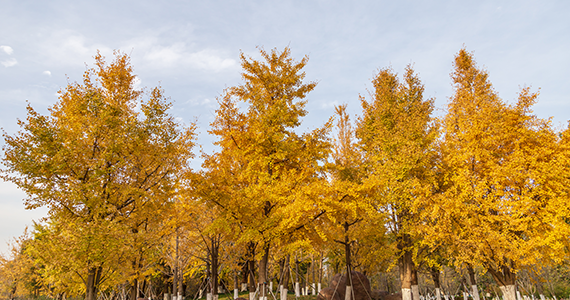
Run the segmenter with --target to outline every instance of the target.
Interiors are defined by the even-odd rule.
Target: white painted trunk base
[[[212,299],[214,300],[218,300],[218,296],[220,295],[215,294],[217,295],[213,295]],[[178,298],[180,299],[178,300],[184,300],[182,299]]]
[[[255,292],[249,292],[249,300],[254,300],[255,298]]]
[[[296,297],[299,297],[300,295],[300,287],[299,282],[296,282],[295,285],[295,293]]]
[[[412,285],[411,287],[412,295],[412,299],[415,300],[420,300],[419,287],[418,285]]]
[[[241,291],[243,292],[247,290],[247,283],[241,283]]]
[[[503,295],[503,299],[506,300],[516,300],[516,287],[513,285],[508,285],[506,286],[500,286],[501,291]]]
[[[237,299],[239,296],[239,292],[237,288],[235,289],[234,290],[234,299]]]
[[[412,293],[411,289],[403,288],[402,289],[402,300],[412,300]]]
[[[169,300],[170,295],[167,293],[165,293],[163,297],[164,300]]]
[[[317,293],[320,293],[322,289],[321,283],[318,283],[317,288]]]
[[[287,300],[287,296],[288,290],[287,288],[282,288],[280,295],[280,300]]]
[[[478,290],[477,285],[472,285],[472,290],[473,300],[480,300],[480,296]]]
[[[540,294],[540,299],[542,300],[546,300],[545,296],[542,294]]]
[[[206,300],[214,300],[212,298],[212,294],[211,293],[207,293],[206,296]]]
[[[435,293],[437,294],[435,295],[437,300],[442,300],[441,295],[440,289],[438,288],[437,287]]]
[[[520,291],[516,291],[517,300],[522,300],[521,293],[520,295]]]
[[[351,300],[352,298],[352,286],[346,286],[346,289],[345,300]]]

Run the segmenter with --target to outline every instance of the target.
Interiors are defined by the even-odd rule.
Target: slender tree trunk
[[[236,269],[234,272],[234,299],[237,299],[239,296],[239,279],[238,272]]]
[[[182,299],[178,299],[177,290],[178,292],[179,271],[179,262],[178,264],[179,256],[178,258],[179,252],[179,236],[178,231],[179,233],[179,229],[177,226],[176,230],[175,251],[175,256],[173,276],[173,280],[172,297],[173,300],[180,300]]]
[[[290,255],[288,255],[285,260],[284,265],[283,275],[282,288],[280,294],[280,300],[287,300],[288,287],[290,274],[289,273],[289,269]]]
[[[300,292],[299,273],[299,265],[300,261],[298,259],[296,255],[295,260],[296,275],[295,290],[295,294],[297,298],[300,296]]]
[[[138,298],[138,285],[139,283],[137,279],[134,279],[133,281],[132,288],[130,292],[129,298],[132,300],[137,300]]]
[[[241,286],[241,291],[243,292],[247,290],[248,289],[248,285],[249,271],[249,261],[247,258],[244,262],[241,273],[241,279],[242,277]]]
[[[314,254],[312,254],[311,257],[312,278],[311,287],[312,295],[316,295],[316,281],[317,283],[316,274],[316,267],[314,258]]]
[[[265,242],[263,246],[263,256],[259,263],[258,280],[259,289],[260,297],[261,300],[266,300],[267,296],[267,289],[268,277],[267,273],[268,261],[269,257],[270,243],[269,242]]]
[[[431,270],[431,275],[434,282],[435,290],[435,295],[437,300],[441,300],[441,294],[440,287],[441,289],[440,280],[440,272],[438,268],[432,267]]]
[[[206,285],[206,300],[212,300],[213,287],[212,276],[212,269],[211,262],[209,259],[206,263],[206,277],[208,281]]]
[[[471,286],[473,296],[473,300],[480,300],[480,296],[478,290],[476,281],[475,274],[473,267],[469,264],[467,264],[467,269],[469,276],[469,282]]]
[[[323,266],[322,268],[323,260],[323,253],[321,250],[320,254],[319,267],[318,276],[318,280],[317,293],[320,293],[321,291],[321,285],[323,273]]]
[[[351,300],[352,298],[352,288],[351,259],[351,255],[350,242],[348,234],[349,227],[350,225],[346,221],[344,225],[345,233],[345,242],[344,240],[345,250],[346,274],[346,281],[345,300]],[[408,299],[404,299],[402,300],[406,300]]]
[[[98,288],[101,276],[102,268],[100,267],[93,267],[88,270],[88,274],[86,284],[86,294],[85,299],[88,300],[97,300]]]
[[[255,290],[256,292],[256,286],[254,274],[255,270],[255,243],[251,242],[248,245],[248,276],[249,280],[248,282],[249,296],[249,300],[254,300]]]
[[[211,244],[211,275],[212,299],[214,300],[218,300],[218,258],[219,246],[216,238],[213,238]]]

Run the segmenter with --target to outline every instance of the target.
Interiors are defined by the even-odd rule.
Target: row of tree
[[[555,131],[549,121],[533,115],[531,108],[539,95],[525,88],[520,91],[518,101],[510,105],[501,100],[493,89],[486,72],[477,67],[472,54],[463,49],[456,55],[452,77],[454,91],[444,117],[433,117],[434,100],[423,97],[424,86],[411,67],[406,68],[401,80],[392,69],[381,69],[372,81],[373,87],[369,97],[360,97],[363,113],[352,123],[344,105],[336,107],[336,115],[321,127],[302,134],[298,128],[307,112],[305,99],[317,83],[304,81],[308,56],[298,61],[291,58],[289,47],[282,50],[260,51],[261,60],[241,55],[243,85],[227,88],[218,99],[219,106],[209,132],[216,137],[217,150],[213,154],[202,153],[203,162],[201,170],[190,170],[189,163],[194,157],[195,125],[178,124],[169,112],[171,106],[160,87],[145,92],[134,89],[135,77],[127,55],[117,52],[109,65],[99,53],[95,58],[95,68],[87,70],[81,83],[71,83],[59,93],[59,100],[44,117],[29,106],[27,119],[19,121],[22,130],[12,135],[4,133],[3,180],[11,181],[27,193],[26,208],[47,207],[50,215],[33,227],[32,236],[22,241],[12,258],[3,259],[1,269],[7,292],[13,296],[23,281],[53,297],[84,295],[86,300],[95,300],[100,291],[130,292],[130,300],[144,297],[145,286],[152,284],[164,291],[171,284],[173,294],[182,295],[184,278],[204,271],[215,298],[221,275],[249,285],[250,297],[266,297],[271,268],[276,268],[286,297],[293,257],[301,249],[315,254],[328,253],[324,261],[331,269],[341,252],[348,279],[354,267],[369,274],[398,266],[403,300],[419,300],[418,270],[430,270],[437,277],[442,266],[466,266],[469,271],[478,268],[491,274],[507,300],[515,300],[517,272],[540,266],[564,264],[569,251],[570,223],[570,131]],[[27,266],[27,272],[12,271],[18,263]],[[352,280],[347,280],[346,294],[350,300]],[[279,264],[270,268],[271,259]]]

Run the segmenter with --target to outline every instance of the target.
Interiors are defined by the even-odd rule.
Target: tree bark
[[[212,295],[213,291],[212,282],[211,262],[210,260],[207,260],[206,265],[206,277],[208,281],[206,285],[206,300],[212,300]]]
[[[239,281],[238,271],[236,270],[235,269],[234,276],[234,299],[237,299],[239,296],[239,285],[238,281]]]
[[[471,286],[473,296],[473,300],[480,300],[480,298],[477,286],[474,269],[473,268],[470,264],[467,264],[467,269],[469,277],[469,282]]]
[[[412,254],[408,251],[404,251],[399,259],[399,264],[401,285],[402,295],[402,300],[412,300],[412,276],[414,265],[412,259]],[[413,300],[419,300],[418,298]]]
[[[247,258],[244,262],[241,273],[241,291],[243,292],[247,290],[248,288],[248,284],[249,272],[249,261]]]
[[[255,276],[254,278],[255,266],[255,247],[256,247],[255,243],[251,242],[249,243],[248,244],[248,278],[249,300],[255,300],[254,297],[256,289]]]
[[[299,274],[299,263],[300,263],[296,255],[295,260],[296,275],[295,290],[295,294],[297,299],[300,295],[300,291]]]
[[[88,274],[86,284],[86,292],[85,299],[88,300],[95,300],[97,299],[98,289],[101,277],[102,269],[101,267],[93,267],[88,270]]]
[[[217,300],[218,298],[218,268],[219,262],[218,263],[219,254],[218,256],[219,249],[219,245],[216,238],[212,238],[211,241],[211,280],[212,296],[213,300]]]
[[[282,288],[280,292],[280,300],[287,300],[288,287],[290,274],[289,273],[289,269],[290,255],[288,255],[285,260],[284,265],[283,275]]]
[[[262,258],[259,263],[258,280],[260,300],[266,300],[267,296],[267,281],[268,283],[267,269],[269,256],[270,244],[269,242],[265,242],[263,246],[263,254]]]
[[[418,281],[417,271],[414,265],[414,267],[412,270],[412,278],[411,282],[412,298],[414,300],[418,300],[420,299]]]
[[[511,267],[503,265],[497,269],[493,268],[486,268],[491,274],[496,282],[499,286],[504,297],[504,300],[516,300],[516,285],[515,287],[516,279],[516,274],[512,270],[514,266],[512,262],[510,262]]]
[[[351,300],[352,298],[352,286],[351,265],[351,255],[350,242],[348,234],[349,226],[351,226],[346,221],[344,225],[345,233],[345,239],[344,243],[345,247],[345,257],[347,277],[346,282],[345,300]]]
[[[440,278],[440,271],[436,267],[432,267],[430,271],[434,283],[435,289],[435,295],[437,300],[441,300],[441,294],[440,287],[441,289]]]

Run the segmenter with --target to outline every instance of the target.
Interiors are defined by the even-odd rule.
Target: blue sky
[[[309,55],[305,79],[319,82],[316,88],[308,97],[308,115],[301,126],[303,130],[322,125],[333,113],[335,105],[346,103],[352,116],[359,113],[358,95],[368,96],[371,80],[379,68],[391,67],[400,74],[411,63],[425,85],[425,95],[436,99],[437,113],[441,115],[452,92],[449,76],[454,56],[462,47],[473,52],[479,65],[487,69],[496,91],[507,102],[514,102],[521,87],[530,86],[541,93],[535,112],[540,118],[552,117],[555,127],[564,127],[569,118],[570,96],[570,1],[336,1],[316,0],[294,1],[107,1],[46,1],[8,0],[1,3],[0,18],[0,125],[9,135],[17,131],[17,119],[24,119],[26,102],[43,114],[57,101],[56,92],[70,82],[79,81],[87,66],[91,66],[97,49],[111,60],[113,49],[131,54],[132,64],[142,86],[153,87],[160,84],[174,103],[172,114],[187,123],[196,120],[199,127],[199,142],[207,152],[212,150],[211,139],[206,132],[216,109],[216,98],[226,88],[240,83],[239,52],[258,58],[258,46],[267,50],[289,46],[297,59]],[[0,252],[7,252],[6,242],[22,233],[25,227],[46,214],[46,209],[25,211],[21,200],[26,196],[9,183],[0,182]]]

